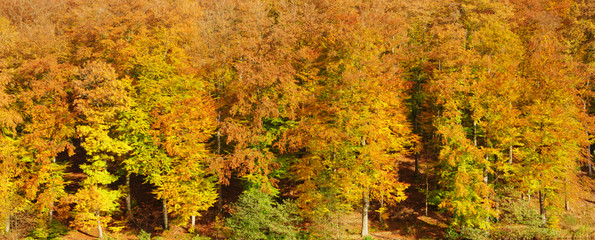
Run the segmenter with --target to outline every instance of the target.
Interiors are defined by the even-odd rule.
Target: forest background
[[[462,239],[544,237],[564,234],[587,236],[595,231],[592,135],[595,130],[592,82],[595,78],[595,0],[408,0],[274,0],[241,1],[173,0],[0,0],[0,216],[4,239],[50,239],[62,237],[69,230],[78,230],[90,237],[126,239],[133,234],[147,240],[151,234],[166,238],[263,239],[342,239],[387,230],[404,237]],[[408,214],[408,219],[427,219],[438,227],[424,233],[413,227],[403,228],[403,207],[409,200],[426,205]],[[361,219],[357,232],[345,231],[344,218],[355,210]]]

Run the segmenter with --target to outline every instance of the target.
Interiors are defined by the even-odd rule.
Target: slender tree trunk
[[[489,182],[488,167],[489,158],[489,154],[486,154],[486,165],[484,169],[484,183],[486,186],[487,187]],[[486,217],[486,222],[489,222],[489,214],[487,214]],[[489,195],[489,191],[487,195],[486,194],[486,198],[488,201],[490,197]],[[490,208],[489,204],[486,208],[486,211],[487,209],[489,213]]]
[[[588,162],[588,176],[591,176],[593,171],[592,168],[592,158],[591,145],[589,142],[588,149],[588,153],[587,158]],[[583,126],[587,135],[587,136],[590,140],[590,135],[587,127],[584,123]],[[584,102],[583,100],[583,108],[585,112],[587,111],[586,104],[585,100]]]
[[[169,229],[168,220],[167,207],[166,202],[167,204],[166,200],[163,200],[163,211],[164,225],[164,229]]]
[[[103,234],[100,218],[99,218],[100,216],[98,212],[96,214],[97,218],[98,234],[100,239],[103,239]]]
[[[191,218],[191,229],[193,229],[194,231],[196,220],[196,216],[193,215]]]
[[[417,178],[419,174],[419,154],[416,150],[414,157],[415,157],[415,162],[414,177],[416,177]],[[415,111],[413,116],[414,128],[414,133],[417,134],[418,134],[419,130],[418,131],[417,116],[417,107],[418,106],[414,105]],[[418,79],[419,81],[419,77],[418,75]],[[418,85],[420,84],[418,83],[417,83]]]
[[[5,233],[9,233],[10,231],[10,222],[11,224],[10,214],[7,213],[7,215],[5,219]]]
[[[48,222],[50,225],[53,220],[53,211],[54,203],[52,202],[50,202],[49,207],[48,220]]]
[[[50,225],[53,219],[53,213],[54,203],[53,194],[54,196],[53,184],[50,184],[50,195],[51,197],[49,205],[48,220],[48,222]],[[56,160],[56,159],[54,156],[52,159],[52,164],[55,164]],[[51,174],[53,179],[53,171],[54,170],[50,169]]]
[[[220,109],[218,110],[217,123],[218,127],[217,132],[217,157],[221,157],[221,129],[220,131],[221,125],[221,111]],[[218,188],[218,193],[219,197],[217,203],[217,208],[218,212],[222,212],[223,202],[223,193],[222,188],[221,181],[219,181]]]
[[[217,135],[217,154],[221,154],[221,133],[220,129],[221,125],[221,119],[220,121],[221,115],[221,110],[218,110],[217,122],[218,126]]]
[[[484,169],[484,184],[488,185],[489,179],[488,172],[488,168],[487,165]]]
[[[540,214],[542,218],[542,223],[545,227],[546,222],[546,218],[544,204],[544,200],[545,200],[541,190],[540,190],[538,194],[539,196],[539,200]]]
[[[425,194],[425,216],[428,216],[428,193],[429,195],[428,190],[428,172],[426,168],[425,175],[425,191],[426,189]]]
[[[565,211],[569,211],[568,193],[567,188],[567,177],[565,177],[564,188],[564,199]]]
[[[588,152],[589,152],[587,156],[589,157],[587,159],[588,163],[588,176],[592,176],[593,169],[592,164],[592,159],[591,146],[589,143],[588,148]]]
[[[475,120],[473,123],[473,129],[474,135],[473,133],[474,137],[474,146],[477,147],[477,141],[476,126],[477,124]]]
[[[362,218],[362,229],[361,233],[362,237],[364,237],[368,235],[368,215],[369,203],[368,190],[366,189],[367,190],[363,193],[363,197]]]
[[[512,164],[513,162],[513,148],[511,145],[509,148],[509,164]]]
[[[127,190],[126,199],[126,205],[127,215],[129,219],[132,219],[131,201],[131,193],[130,178],[130,174],[129,172],[126,176],[126,186]]]
[[[379,212],[379,222],[380,222],[383,227],[384,225],[384,221],[382,217],[382,212]],[[384,206],[384,198],[382,195],[380,202],[380,208],[383,208]]]

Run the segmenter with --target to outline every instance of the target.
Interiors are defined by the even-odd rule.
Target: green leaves
[[[295,205],[289,201],[284,201],[280,203],[275,202],[271,196],[257,189],[251,188],[243,192],[239,198],[232,211],[232,216],[226,220],[226,225],[230,227],[232,232],[232,239],[297,239],[298,230],[295,225],[299,219],[295,214],[296,212]]]

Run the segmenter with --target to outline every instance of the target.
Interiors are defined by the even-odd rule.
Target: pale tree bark
[[[477,125],[476,121],[473,122],[473,126],[474,130],[473,128],[474,134],[473,134],[474,136],[474,146],[477,147],[477,134],[476,127]]]
[[[9,233],[10,231],[10,215],[8,212],[7,215],[5,219],[5,233]]]
[[[100,218],[100,216],[98,212],[96,214],[97,218],[98,234],[100,239],[103,239],[103,234]]]
[[[51,202],[50,201],[49,206],[48,221],[48,225],[49,223],[50,225],[53,220],[53,210],[54,204],[55,203]]]
[[[196,216],[193,215],[191,218],[191,229],[195,230],[194,229],[196,224]]]
[[[363,203],[362,210],[362,232],[361,230],[362,237],[364,237],[368,235],[368,220],[369,200],[369,189],[366,185],[366,187],[363,193],[363,197],[362,202]],[[366,140],[365,136],[364,136],[361,141],[362,146],[366,147]]]
[[[367,190],[363,193],[363,197],[362,218],[362,227],[361,236],[364,237],[368,235],[368,216],[369,202],[368,189],[365,189]]]
[[[166,202],[167,204],[166,200],[163,200],[163,211],[164,225],[164,229],[168,229],[169,228],[168,221],[167,207]]]
[[[509,164],[512,164],[513,162],[513,148],[511,145],[509,148]]]
[[[565,211],[569,211],[570,210],[569,207],[568,197],[567,184],[568,184],[567,177],[565,177],[564,188],[564,199]]]
[[[126,185],[127,189],[126,200],[126,204],[127,214],[128,218],[132,219],[131,201],[131,193],[130,178],[130,174],[129,172],[126,176]]]
[[[488,172],[488,168],[487,165],[484,169],[484,184],[488,185],[489,179]],[[488,160],[488,156],[486,156],[486,161]]]

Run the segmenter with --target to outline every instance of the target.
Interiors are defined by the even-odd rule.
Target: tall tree
[[[122,121],[130,124],[119,129],[124,133],[123,138],[134,148],[129,159],[124,160],[126,170],[146,176],[148,181],[156,185],[155,194],[163,202],[164,226],[168,227],[168,212],[177,211],[186,221],[189,217],[199,215],[199,212],[209,208],[217,196],[215,191],[210,168],[212,160],[210,153],[205,147],[215,128],[215,104],[207,93],[205,80],[196,76],[187,65],[187,57],[182,48],[181,42],[185,41],[183,34],[179,29],[153,29],[154,32],[139,37],[135,42],[136,57],[131,61],[131,70],[136,76],[133,85],[135,89],[134,105]]]
[[[368,209],[371,199],[384,200],[391,203],[402,201],[405,197],[403,192],[407,185],[398,181],[397,167],[399,158],[408,152],[415,139],[412,135],[406,117],[403,102],[406,86],[404,81],[399,75],[401,71],[396,64],[403,56],[399,49],[404,40],[405,28],[393,29],[391,25],[402,24],[402,17],[391,11],[389,3],[381,1],[366,3],[359,3],[346,1],[338,6],[326,6],[326,15],[320,16],[329,26],[321,37],[322,41],[321,45],[312,45],[320,55],[313,57],[313,62],[305,62],[300,78],[313,97],[307,99],[302,112],[303,116],[298,129],[290,132],[297,134],[295,142],[303,142],[303,147],[307,152],[295,166],[297,180],[304,182],[297,189],[303,193],[299,198],[303,208],[312,212],[313,216],[324,214],[325,209],[341,207],[337,201],[343,201],[362,207],[362,236],[368,235]]]
[[[9,233],[11,217],[16,211],[23,209],[23,196],[17,192],[22,184],[17,179],[21,174],[20,162],[17,153],[19,144],[17,138],[16,126],[23,121],[22,115],[14,109],[15,97],[11,94],[9,90],[12,77],[9,70],[10,63],[8,57],[15,46],[14,41],[16,33],[7,19],[0,17],[0,38],[1,44],[0,53],[2,57],[0,61],[2,71],[0,71],[0,138],[3,147],[0,153],[0,158],[2,161],[2,181],[0,184],[0,191],[2,202],[0,217],[2,221],[4,232]]]
[[[103,230],[110,219],[110,214],[117,209],[119,199],[121,195],[120,191],[110,189],[108,185],[114,182],[118,178],[108,171],[108,164],[113,162],[114,157],[123,155],[132,149],[128,144],[113,137],[119,114],[129,109],[129,100],[130,80],[119,78],[112,67],[107,63],[100,61],[94,61],[89,63],[81,69],[78,79],[74,81],[75,90],[75,111],[81,114],[81,123],[77,128],[77,133],[82,139],[81,145],[87,152],[89,164],[85,164],[80,167],[87,176],[74,196],[77,203],[74,209],[75,217],[74,225],[78,227],[84,227],[97,226],[99,237],[103,239]]]
[[[511,16],[510,6],[505,3],[484,1],[456,1],[456,5],[445,5],[446,9],[458,5],[456,14],[443,17],[449,21],[440,28],[433,30],[438,37],[435,52],[430,55],[438,61],[438,69],[434,70],[433,91],[442,109],[435,121],[438,133],[444,138],[439,162],[441,181],[445,191],[440,206],[454,212],[453,225],[463,230],[468,227],[490,228],[490,217],[497,216],[493,197],[494,183],[490,178],[505,176],[510,172],[514,146],[519,144],[521,121],[518,106],[523,92],[517,74],[523,50],[520,38],[505,24]],[[444,51],[451,51],[450,56],[444,55]],[[510,157],[504,157],[507,152]]]

